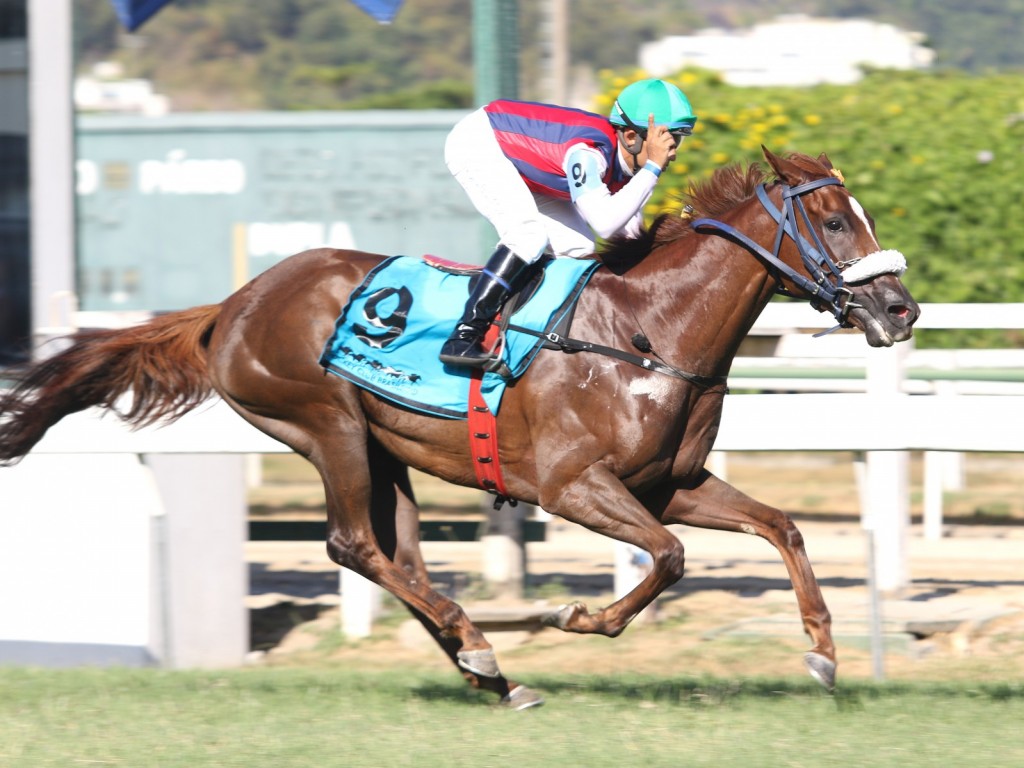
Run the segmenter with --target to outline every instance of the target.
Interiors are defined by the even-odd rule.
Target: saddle
[[[350,295],[321,354],[320,364],[329,372],[396,403],[421,412],[452,419],[466,419],[469,411],[469,387],[473,371],[445,367],[438,359],[439,350],[456,323],[469,293],[470,283],[482,268],[433,257],[395,256],[379,264]],[[485,372],[479,389],[490,412],[497,414],[505,387],[524,373],[542,348],[549,345],[548,336],[565,332],[571,322],[573,310],[581,292],[600,263],[584,259],[547,259],[502,311],[501,331],[506,336],[500,370]]]

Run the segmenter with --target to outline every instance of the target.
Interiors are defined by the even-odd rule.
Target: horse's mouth
[[[855,309],[851,312],[849,318],[852,324],[864,332],[868,344],[873,347],[889,347],[912,338],[913,326],[919,316],[919,309],[916,304],[894,303],[888,305],[880,317],[863,307]]]

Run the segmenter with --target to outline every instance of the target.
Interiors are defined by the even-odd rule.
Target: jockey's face
[[[642,168],[649,158],[649,141],[641,139],[637,131],[630,129],[626,129],[622,133],[619,150],[628,167],[633,168],[633,162],[632,156],[625,147],[632,146],[636,141],[641,140],[643,141],[640,151],[636,156],[636,168]],[[675,144],[668,152],[668,159],[670,163],[676,159],[678,147],[682,142],[683,137],[672,134],[672,138]]]

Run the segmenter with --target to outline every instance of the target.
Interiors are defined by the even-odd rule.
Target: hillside
[[[114,59],[123,63],[127,76],[151,78],[160,92],[169,95],[176,110],[323,109],[463,107],[472,103],[472,55],[471,24],[473,0],[406,0],[393,25],[380,25],[346,0],[179,0],[155,15],[136,36],[121,33],[109,0],[75,0],[76,42],[80,70],[100,60]],[[569,61],[576,72],[633,67],[640,43],[667,35],[686,34],[707,26],[740,27],[792,12],[842,17],[865,17],[925,32],[937,55],[937,66],[979,72],[991,69],[1024,69],[1024,0],[732,0],[625,0],[612,4],[590,0],[570,0]],[[537,99],[542,39],[541,0],[520,0],[521,96]]]

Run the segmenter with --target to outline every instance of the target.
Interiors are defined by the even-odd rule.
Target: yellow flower
[[[923,156],[914,154],[916,155],[911,155],[910,162],[915,165],[920,165],[925,164],[926,160]]]
[[[901,218],[906,217],[907,212],[905,208],[901,207],[896,207],[891,210],[891,214],[896,217]]]
[[[901,114],[904,108],[899,104],[895,103],[890,104],[886,105],[885,110],[888,114],[893,116]]]
[[[804,123],[809,126],[816,126],[821,124],[822,119],[819,115],[813,114],[809,114],[804,116]]]
[[[711,161],[716,164],[723,164],[729,161],[729,154],[722,152],[714,152],[711,157]]]

